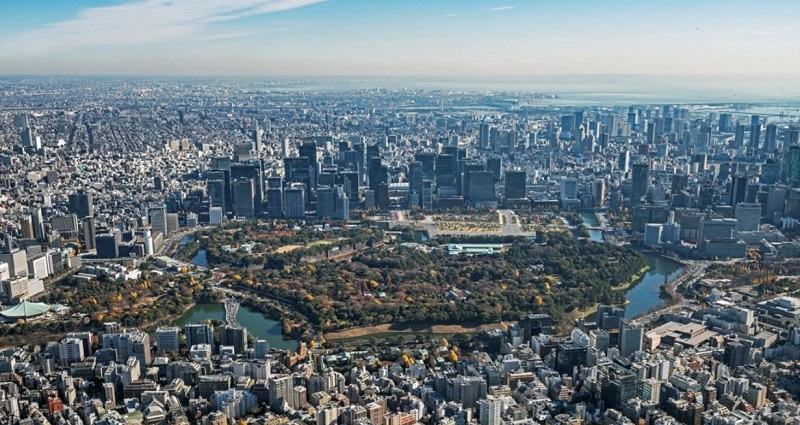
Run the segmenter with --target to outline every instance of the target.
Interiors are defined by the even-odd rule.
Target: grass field
[[[492,329],[498,328],[506,330],[507,326],[504,322],[478,325],[427,325],[405,324],[385,324],[363,327],[357,327],[335,332],[325,334],[326,340],[337,340],[361,338],[380,338],[394,335],[409,334],[442,335],[447,335],[469,333],[476,333]]]
[[[287,245],[283,246],[276,249],[275,252],[279,254],[286,253],[299,249],[304,248],[308,248],[316,246],[326,245],[330,245],[338,242],[341,238],[339,239],[325,240],[321,240],[310,242],[305,245],[295,245],[297,244]]]

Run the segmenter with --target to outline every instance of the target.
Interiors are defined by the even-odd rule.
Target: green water
[[[282,350],[295,350],[298,345],[298,341],[291,339],[283,339],[281,324],[274,320],[268,318],[258,311],[242,305],[239,309],[236,318],[237,322],[246,328],[251,335],[255,338],[264,339],[268,341],[270,347]],[[182,316],[173,322],[174,326],[182,327],[186,324],[190,323],[203,322],[209,319],[225,320],[225,313],[223,303],[217,304],[199,304],[192,307]]]
[[[664,301],[660,299],[660,288],[673,279],[680,275],[683,270],[683,266],[676,262],[648,253],[646,255],[650,268],[639,282],[628,290],[625,295],[629,302],[626,306],[625,316],[631,318],[647,312],[651,309],[659,308],[664,306]],[[590,211],[584,211],[579,213],[585,226],[595,226],[599,225],[596,215]],[[590,240],[603,243],[602,231],[596,230],[590,230]]]

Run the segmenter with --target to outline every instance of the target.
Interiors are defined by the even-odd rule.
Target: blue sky
[[[675,0],[666,1],[602,0],[237,0],[7,0],[0,5],[0,74],[286,75],[542,75],[565,74],[796,74],[800,66],[800,56],[796,53],[800,27],[795,21],[800,14],[800,0],[749,1]]]

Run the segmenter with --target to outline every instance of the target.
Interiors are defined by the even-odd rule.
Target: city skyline
[[[618,0],[599,4],[575,1],[553,3],[509,1],[371,2],[352,0],[303,0],[171,1],[155,0],[109,1],[90,0],[78,2],[46,2],[6,5],[0,27],[0,74],[93,75],[394,75],[406,76],[449,75],[470,76],[503,75],[713,75],[718,74],[752,76],[782,74],[800,65],[800,59],[789,54],[800,31],[790,20],[799,4],[788,1],[771,2],[768,8],[751,2],[671,2],[667,4],[636,3]]]

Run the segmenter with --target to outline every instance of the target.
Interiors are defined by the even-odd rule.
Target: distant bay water
[[[280,77],[259,79],[253,78],[248,86],[259,90],[329,92],[381,89],[402,90],[438,90],[472,92],[526,92],[556,95],[558,98],[538,98],[529,103],[545,105],[619,105],[665,103],[703,104],[734,103],[791,103],[800,104],[800,75],[760,76],[742,75],[704,76],[581,75],[567,76],[473,77]]]

